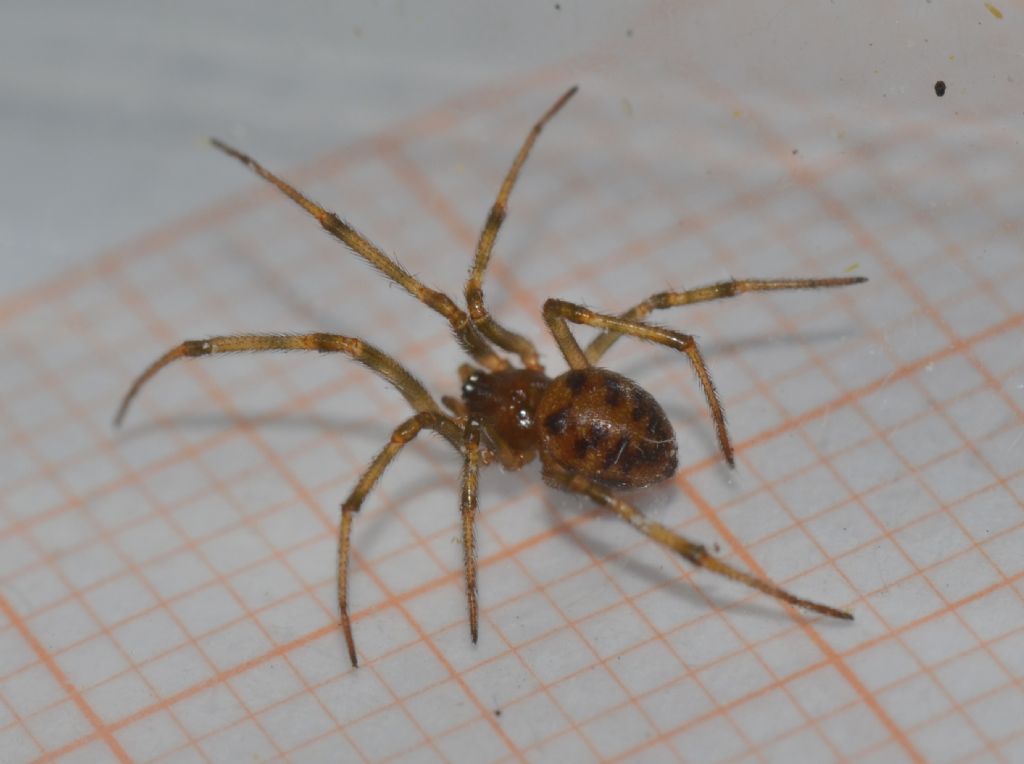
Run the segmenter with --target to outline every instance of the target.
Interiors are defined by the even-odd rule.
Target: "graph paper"
[[[891,112],[866,121],[857,103],[818,104],[767,94],[736,97],[695,72],[670,97],[601,79],[598,67],[542,138],[516,189],[485,288],[491,309],[508,325],[535,337],[552,374],[564,367],[538,313],[544,298],[555,295],[614,313],[654,292],[729,278],[864,275],[870,282],[843,290],[751,296],[664,312],[656,320],[698,337],[722,396],[738,458],[734,472],[723,465],[699,389],[684,360],[659,347],[622,340],[605,362],[644,385],[663,403],[679,434],[681,470],[668,484],[634,497],[646,514],[802,596],[853,610],[852,624],[812,618],[688,565],[584,501],[545,489],[536,470],[483,473],[479,522],[480,644],[469,643],[456,498],[460,460],[441,442],[424,436],[402,453],[355,521],[351,603],[360,668],[350,668],[336,616],[335,551],[339,503],[407,410],[400,397],[365,369],[343,359],[296,354],[203,359],[171,365],[146,387],[119,433],[109,423],[125,387],[146,364],[180,340],[232,332],[328,330],[363,337],[405,362],[436,394],[456,394],[459,353],[443,321],[367,268],[272,190],[259,185],[0,305],[4,418],[0,444],[0,742],[3,761],[198,761],[1021,761],[1024,757],[1023,265],[1020,222],[1024,152],[1000,125],[965,118],[954,132],[936,129],[926,112]],[[458,296],[477,233],[510,159],[530,124],[567,84],[563,72],[548,72],[473,94],[299,168],[280,167],[258,146],[243,146],[352,222],[426,282]]]

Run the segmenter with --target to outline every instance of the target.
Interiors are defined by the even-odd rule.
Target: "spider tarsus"
[[[721,449],[726,462],[730,469],[735,469],[735,453],[728,435],[723,415],[721,425],[716,421],[715,423]]]
[[[130,399],[126,399],[122,404],[115,416],[112,423],[113,430],[120,430],[122,427],[126,418],[131,401]]]
[[[113,419],[112,425],[114,430],[119,430],[123,423],[131,403],[133,400],[138,389],[142,385],[137,385],[126,394],[121,403]]]
[[[870,279],[864,276],[851,276],[849,277],[837,277],[822,279],[823,283],[819,284],[818,287],[829,288],[843,287],[865,283]]]
[[[252,161],[248,156],[243,154],[236,149],[215,137],[209,136],[206,140],[209,145],[243,162],[248,163]]]
[[[854,620],[852,613],[820,603],[798,597],[769,580],[761,578],[732,566],[709,553],[703,545],[694,545],[694,548],[683,552],[683,556],[697,566],[744,584],[751,588],[794,606],[841,620]]]
[[[851,612],[808,600],[789,595],[790,598],[784,600],[797,607],[816,613],[841,620],[853,621],[854,617]]]
[[[838,619],[851,621],[855,620],[852,612],[836,609],[829,608],[825,611],[825,614]]]
[[[579,91],[579,85],[573,85],[554,103],[535,125],[533,129],[538,132],[542,129],[551,118]]]
[[[358,668],[358,661],[354,643],[354,639],[352,634],[350,621],[345,613],[342,619],[343,630],[345,635],[349,657],[353,668]]]

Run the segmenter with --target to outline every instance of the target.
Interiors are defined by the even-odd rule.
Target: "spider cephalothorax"
[[[540,369],[507,369],[490,373],[479,370],[470,370],[462,385],[462,397],[467,415],[476,419],[482,427],[488,444],[496,453],[502,466],[510,470],[517,470],[534,459],[538,448],[537,408],[552,381]]]
[[[474,532],[479,468],[496,459],[507,469],[518,469],[539,457],[545,481],[559,489],[586,495],[695,565],[740,582],[793,605],[836,618],[851,619],[850,613],[794,596],[769,581],[744,572],[710,555],[704,547],[645,517],[629,503],[613,494],[611,489],[643,487],[670,478],[678,467],[675,435],[658,401],[633,381],[597,365],[604,353],[624,334],[667,346],[686,355],[707,400],[720,448],[730,466],[735,463],[722,409],[706,365],[693,336],[645,323],[644,319],[654,310],[731,297],[747,292],[839,287],[864,282],[862,277],[730,280],[683,291],[657,293],[615,317],[561,300],[549,299],[543,305],[544,318],[570,370],[549,379],[530,340],[501,326],[486,310],[482,287],[483,277],[519,171],[544,125],[576,92],[575,86],[561,96],[533,127],[514,160],[481,233],[465,291],[466,311],[443,293],[427,287],[341,218],[319,206],[248,156],[214,139],[214,146],[245,164],[313,216],[328,232],[449,322],[455,338],[477,364],[461,367],[462,398],[442,397],[451,414],[444,413],[433,397],[399,361],[359,339],[329,333],[220,336],[186,341],[166,352],[139,375],[124,398],[114,421],[120,423],[137,392],[159,369],[180,358],[249,351],[296,350],[347,354],[396,386],[415,413],[396,427],[389,442],[373,460],[342,505],[338,542],[338,592],[340,616],[352,665],[358,665],[348,608],[347,584],[352,519],[390,462],[423,428],[436,431],[462,455],[463,465],[460,508],[466,586],[471,638],[477,642],[478,622]],[[584,349],[579,346],[567,324],[591,325],[601,333]],[[515,367],[505,353],[517,356],[522,367]]]

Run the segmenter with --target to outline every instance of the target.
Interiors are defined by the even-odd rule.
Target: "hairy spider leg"
[[[483,335],[500,348],[518,355],[525,367],[532,369],[542,369],[536,348],[530,340],[499,325],[488,312],[484,304],[482,284],[498,232],[506,217],[508,200],[522,168],[533,146],[544,127],[577,91],[577,87],[573,86],[556,101],[533,126],[510,167],[479,237],[473,265],[465,287],[465,298],[471,320]]]
[[[341,504],[341,521],[338,538],[337,579],[337,592],[341,623],[345,637],[351,662],[355,668],[358,664],[348,607],[348,576],[352,519],[360,510],[365,499],[375,486],[388,466],[398,453],[424,429],[430,429],[439,432],[461,430],[458,424],[447,415],[431,411],[424,411],[414,415],[395,428],[389,441],[373,460],[363,473],[347,499]]]
[[[478,501],[478,475],[481,462],[482,448],[480,440],[481,425],[474,419],[468,419],[464,429],[464,452],[465,458],[462,476],[460,508],[466,592],[472,642],[476,644],[478,640],[477,562],[475,536],[475,524]]]
[[[277,335],[269,334],[217,336],[202,340],[186,340],[165,353],[142,372],[135,380],[123,399],[114,420],[115,427],[121,424],[131,403],[145,383],[164,367],[177,359],[227,353],[301,350],[325,353],[342,353],[361,363],[391,383],[417,412],[430,412],[441,415],[440,408],[420,382],[397,361],[382,351],[356,338],[326,333],[313,333],[302,335]],[[462,432],[453,420],[439,425],[438,431],[459,450],[462,445]]]
[[[741,583],[792,605],[835,618],[853,621],[853,615],[849,612],[798,597],[771,582],[735,568],[712,556],[704,546],[683,537],[661,524],[646,518],[632,505],[614,495],[604,487],[581,475],[569,473],[560,468],[552,467],[545,472],[545,479],[554,487],[584,495],[611,510],[643,534],[676,552],[692,564]]]
[[[344,244],[353,252],[426,305],[447,319],[458,342],[469,355],[492,371],[508,368],[508,362],[496,353],[463,311],[444,293],[427,287],[354,228],[336,215],[312,201],[284,180],[269,171],[249,156],[217,139],[210,138],[210,143],[216,148],[243,163],[259,176],[272,184],[318,221],[325,230]]]
[[[655,310],[733,297],[748,292],[813,289],[840,287],[867,282],[867,277],[838,277],[834,278],[764,279],[729,280],[683,291],[668,291],[654,294],[618,316],[627,320],[642,320]],[[586,349],[585,354],[590,364],[596,364],[618,339],[622,333],[610,330],[595,337]]]
[[[591,364],[569,329],[567,321],[621,334],[627,334],[681,351],[687,355],[695,372],[711,413],[720,447],[729,465],[734,467],[734,454],[727,430],[723,410],[706,364],[694,338],[689,335],[626,318],[610,316],[598,313],[576,304],[558,299],[548,299],[543,306],[543,316],[570,367],[574,369],[586,368]]]

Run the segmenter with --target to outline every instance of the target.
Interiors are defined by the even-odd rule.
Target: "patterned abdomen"
[[[537,412],[541,458],[545,466],[556,465],[574,473],[583,475],[610,487],[625,488],[643,487],[670,478],[677,470],[677,446],[673,430],[662,408],[650,394],[626,377],[600,367],[569,371],[554,379],[540,401]]]

